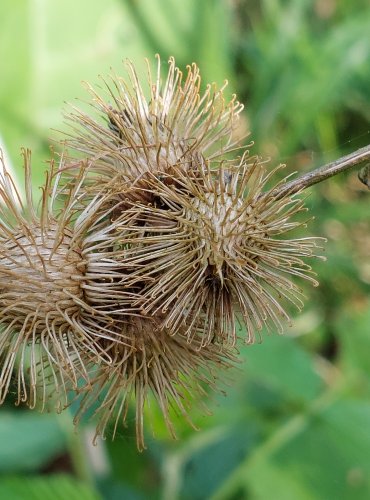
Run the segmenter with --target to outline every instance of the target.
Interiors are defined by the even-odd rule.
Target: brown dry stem
[[[363,163],[370,160],[370,144],[356,151],[324,165],[293,180],[284,184],[280,185],[269,194],[273,194],[278,199],[284,198],[288,194],[294,194],[336,175],[358,166]]]

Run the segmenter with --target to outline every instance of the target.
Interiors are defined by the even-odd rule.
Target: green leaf
[[[62,453],[66,449],[65,436],[58,422],[58,417],[55,415],[42,415],[28,411],[21,411],[7,412],[2,410],[0,414],[0,472],[28,471],[37,470],[58,454]],[[2,496],[0,493],[0,498],[7,498]]]
[[[0,58],[2,62],[0,84],[0,133],[15,167],[20,171],[19,178],[23,177],[19,152],[22,146],[33,149],[34,183],[38,187],[43,181],[43,175],[47,167],[43,162],[49,157],[49,137],[58,137],[56,132],[51,133],[50,128],[59,130],[63,128],[62,108],[65,102],[72,102],[77,97],[86,98],[86,92],[82,89],[81,81],[97,82],[99,74],[109,74],[111,66],[123,74],[122,60],[126,58],[136,59],[142,65],[142,73],[145,73],[144,55],[148,55],[143,43],[137,41],[140,37],[138,30],[121,7],[118,1],[108,0],[103,3],[83,0],[77,3],[72,0],[67,0],[61,3],[52,3],[45,1],[35,2],[24,0],[9,7],[9,2],[0,2],[1,31],[0,36]]]
[[[249,426],[245,428],[240,426],[232,428],[225,432],[219,432],[219,436],[212,442],[208,443],[208,446],[194,447],[191,454],[181,463],[182,473],[182,486],[179,498],[186,500],[190,500],[208,498],[217,488],[251,451],[254,446],[257,439],[256,433],[252,421]],[[199,442],[203,441],[200,433],[199,438]],[[196,438],[192,441],[196,442]]]
[[[297,484],[306,494],[298,498],[315,499],[319,500],[326,498],[356,500],[361,500],[370,496],[370,436],[368,429],[370,418],[370,404],[366,402],[349,402],[341,401],[321,414],[310,419],[306,428],[277,452],[254,466],[249,470],[249,486],[257,493],[256,498],[273,498],[277,500],[286,500],[291,487],[296,491]],[[264,481],[268,470],[274,470],[274,474],[269,475],[269,482]],[[281,473],[284,480],[278,479]]]
[[[20,476],[2,477],[0,484],[0,498],[15,500],[100,500],[100,495],[84,484],[71,477],[62,475],[56,475],[54,476],[44,476],[28,477]]]
[[[296,340],[287,336],[279,336],[266,336],[261,344],[245,347],[242,352],[246,360],[246,378],[249,379],[253,378],[270,388],[281,393],[285,396],[296,401],[308,402],[318,395],[323,386],[322,380],[316,372],[313,365],[310,355],[301,348]]]
[[[215,495],[215,499],[230,498],[233,493],[239,491],[249,492],[248,498],[255,500],[263,500],[273,498],[277,500],[303,499],[312,500],[333,499],[344,500],[362,500],[370,497],[370,435],[368,428],[370,417],[370,402],[340,400],[332,404],[317,405],[316,410],[293,419],[275,433],[268,441],[264,443],[249,456]]]
[[[340,357],[341,364],[344,369],[351,372],[360,372],[370,379],[370,359],[369,355],[370,349],[370,335],[369,331],[370,319],[370,301],[363,304],[359,304],[358,308],[345,309],[338,318],[335,324],[341,346]]]

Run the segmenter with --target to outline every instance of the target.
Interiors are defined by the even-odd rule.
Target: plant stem
[[[355,167],[370,159],[370,144],[356,151],[318,168],[278,187],[269,192],[269,196],[273,196],[277,199],[280,199],[288,195],[294,194],[340,173]]]
[[[58,420],[59,424],[65,433],[68,450],[69,454],[76,477],[85,483],[93,487],[94,487],[94,481],[87,454],[81,435],[81,431],[76,430],[73,425],[71,413],[67,411],[58,415]]]
[[[91,470],[88,462],[88,458],[86,450],[81,435],[77,430],[73,429],[69,434],[68,439],[68,447],[70,456],[76,476],[82,481],[89,485],[93,487],[94,486],[94,482]]]

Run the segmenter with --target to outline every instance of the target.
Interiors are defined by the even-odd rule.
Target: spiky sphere
[[[47,386],[53,384],[53,392],[58,394],[57,402],[61,405],[67,404],[66,391],[77,386],[79,378],[89,378],[81,358],[81,352],[89,351],[93,356],[105,358],[96,339],[111,338],[114,333],[110,327],[113,321],[111,304],[112,300],[107,284],[120,278],[117,262],[106,256],[112,242],[106,238],[98,244],[99,237],[110,224],[95,213],[99,206],[99,201],[94,200],[82,210],[81,201],[84,195],[81,189],[85,175],[84,165],[80,165],[80,174],[69,188],[60,184],[60,172],[52,165],[44,186],[40,213],[37,214],[32,199],[30,155],[29,151],[24,153],[27,206],[24,206],[4,165],[0,181],[0,196],[3,203],[0,208],[0,361],[0,404],[4,401],[14,377],[19,400],[33,407],[39,399],[44,405],[48,394]],[[127,294],[114,291],[114,304],[120,299],[121,308]],[[64,201],[60,208],[57,204],[62,192]],[[100,197],[100,202],[104,204],[104,197]]]
[[[195,332],[203,331],[203,346],[215,340],[232,344],[236,342],[238,321],[244,324],[249,344],[254,341],[257,333],[264,327],[282,330],[281,318],[290,319],[282,304],[284,298],[300,308],[302,304],[300,289],[290,277],[308,278],[315,285],[310,266],[302,259],[313,256],[317,243],[314,238],[291,239],[284,235],[302,224],[291,217],[305,208],[298,197],[288,195],[278,200],[274,195],[274,190],[262,192],[273,172],[267,173],[263,163],[243,159],[240,165],[226,171],[222,167],[215,172],[206,163],[196,176],[177,174],[177,186],[169,185],[152,175],[151,189],[161,203],[157,207],[135,203],[116,220],[120,233],[120,244],[126,248],[124,263],[127,268],[127,287],[141,284],[140,297],[134,303],[144,314],[165,316],[161,324],[174,335],[178,330],[185,328],[190,341]]]
[[[160,59],[154,80],[149,68],[147,99],[132,64],[128,63],[130,83],[114,75],[106,85],[108,101],[89,86],[94,101],[93,105],[106,119],[104,126],[78,110],[67,117],[73,126],[73,134],[66,142],[67,146],[88,156],[90,164],[89,190],[93,193],[115,178],[114,210],[109,212],[116,223],[117,247],[125,251],[123,264],[127,275],[119,285],[136,291],[131,303],[145,314],[162,318],[162,326],[174,335],[180,329],[185,329],[190,340],[195,332],[203,331],[203,345],[207,345],[216,337],[219,341],[235,344],[238,321],[245,324],[248,342],[252,342],[263,327],[282,330],[282,319],[289,320],[282,301],[286,299],[300,308],[302,304],[300,288],[289,278],[293,275],[316,282],[303,258],[313,256],[314,239],[289,239],[283,235],[300,224],[291,220],[294,214],[303,210],[303,204],[298,198],[287,195],[278,200],[266,186],[272,174],[259,159],[248,157],[248,152],[232,160],[225,154],[238,149],[234,134],[242,107],[234,98],[226,105],[222,89],[218,91],[210,86],[201,95],[199,69],[194,65],[189,67],[186,79],[170,58],[167,78],[162,84]],[[73,154],[69,161],[73,172]]]
[[[238,142],[233,135],[239,125],[239,115],[243,107],[234,96],[227,102],[224,95],[225,86],[219,89],[209,84],[203,93],[200,88],[201,80],[198,67],[194,64],[188,67],[185,75],[176,67],[174,59],[170,57],[167,76],[163,81],[161,75],[162,65],[158,56],[156,68],[152,71],[148,62],[148,77],[146,85],[142,85],[131,62],[127,62],[129,81],[113,74],[109,79],[103,79],[103,87],[99,92],[89,85],[93,108],[103,119],[102,123],[76,108],[66,116],[72,130],[63,142],[71,151],[78,151],[90,160],[91,184],[98,186],[116,177],[116,192],[131,200],[149,202],[153,201],[152,192],[140,189],[147,187],[148,173],[161,177],[165,175],[166,182],[176,183],[177,171],[188,172],[197,169],[203,158],[216,163],[227,153],[235,148]],[[70,159],[71,172],[76,159],[73,154]]]

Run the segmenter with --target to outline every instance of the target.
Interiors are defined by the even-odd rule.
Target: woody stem
[[[289,195],[294,194],[340,173],[355,167],[370,159],[370,144],[354,152],[340,158],[339,159],[324,165],[293,180],[281,185],[270,192],[269,195],[273,195],[276,199],[280,199],[289,194]]]

